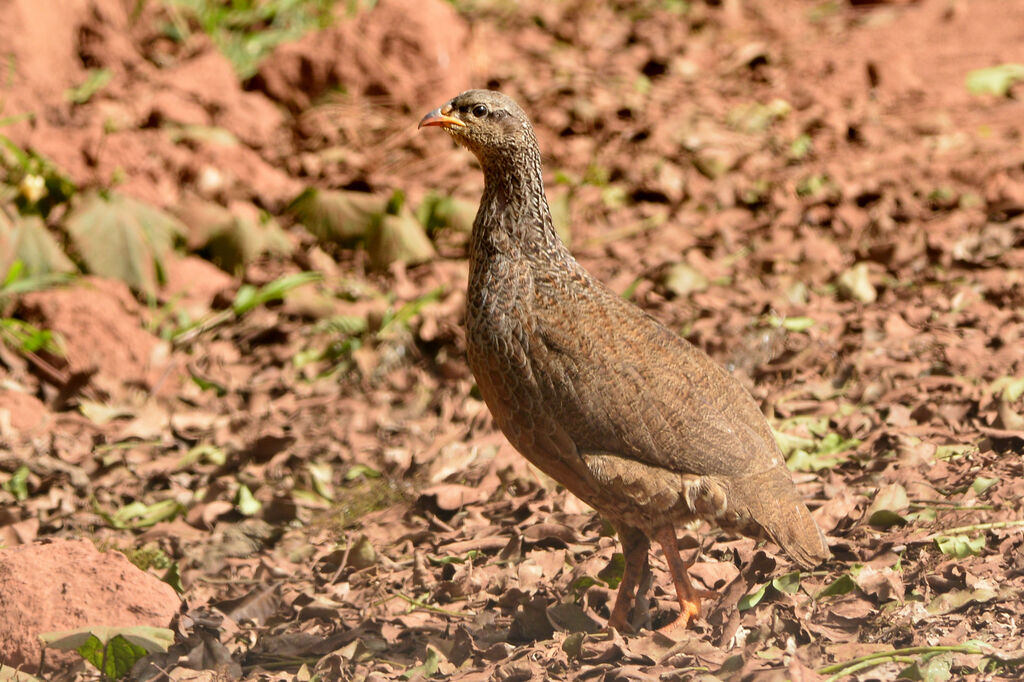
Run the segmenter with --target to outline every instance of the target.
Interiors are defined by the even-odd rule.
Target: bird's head
[[[474,153],[485,167],[489,160],[508,155],[515,155],[537,144],[527,116],[514,100],[498,92],[486,90],[468,90],[427,114],[419,123],[420,128],[433,126],[442,127],[460,144]]]

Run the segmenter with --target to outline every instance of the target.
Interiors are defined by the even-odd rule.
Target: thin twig
[[[432,612],[452,617],[463,618],[472,618],[473,614],[468,614],[451,611],[427,604],[421,601],[399,592],[394,595],[412,605],[419,608]]]
[[[932,540],[943,537],[970,532],[1015,527],[1024,527],[1024,519],[974,524],[957,527],[936,532],[926,537],[927,540]]]
[[[940,506],[945,508],[944,510],[964,511],[983,510],[993,510],[995,505],[964,505],[958,502],[946,500],[910,499],[911,505],[928,507],[931,506]]]
[[[868,663],[879,664],[887,662],[900,662],[901,659],[911,655],[947,652],[982,655],[986,653],[982,649],[983,643],[969,643],[961,645],[912,647],[887,651],[877,652],[842,662],[820,668],[817,672],[822,675],[829,674],[846,673],[872,666],[863,664]],[[830,680],[838,679],[838,675],[834,675]]]

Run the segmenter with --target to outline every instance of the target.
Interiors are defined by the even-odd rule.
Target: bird
[[[768,536],[804,569],[816,566],[831,557],[827,543],[796,487],[764,414],[740,382],[703,352],[586,272],[557,234],[544,189],[540,148],[527,114],[510,96],[491,90],[467,90],[423,116],[418,128],[440,127],[477,158],[484,174],[484,188],[469,240],[469,274],[465,321],[468,364],[495,424],[525,458],[612,523],[623,547],[624,569],[607,626],[633,632],[651,580],[649,553],[652,539],[662,547],[679,605],[679,615],[661,630],[667,633],[689,627],[700,614],[702,600],[716,595],[693,587],[678,549],[677,528],[702,518],[724,529],[756,537]]]

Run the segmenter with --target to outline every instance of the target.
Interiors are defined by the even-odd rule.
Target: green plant
[[[21,214],[36,214],[46,217],[56,206],[66,203],[77,191],[75,184],[51,162],[41,155],[31,150],[24,150],[7,137],[0,134],[0,166],[6,173],[6,185],[17,189],[13,196],[0,196],[3,199],[12,199]],[[0,127],[22,120],[26,116],[0,118]]]
[[[171,22],[164,27],[165,33],[173,39],[184,41],[191,33],[190,20],[194,21],[203,32],[207,33],[230,61],[241,79],[247,79],[255,74],[261,62],[278,44],[295,40],[308,31],[329,25],[333,18],[334,0],[163,0]]]
[[[123,627],[124,628],[91,626],[68,631],[41,633],[40,638],[46,647],[66,651],[75,651],[100,671],[103,679],[116,680],[125,678],[139,659],[151,653],[166,651],[173,642],[175,634],[169,629],[143,626]]]
[[[103,89],[110,82],[113,77],[113,72],[109,69],[90,69],[87,74],[86,79],[79,85],[65,91],[65,98],[69,101],[75,104],[83,104],[89,101],[95,94]]]
[[[11,349],[23,354],[45,351],[54,355],[63,355],[63,342],[60,336],[49,330],[40,329],[29,323],[17,318],[0,318],[0,340]]]
[[[817,671],[819,675],[830,675],[826,682],[831,682],[847,678],[855,673],[889,663],[900,663],[909,666],[899,675],[899,679],[938,680],[949,679],[949,664],[945,663],[945,671],[935,670],[933,675],[930,663],[935,656],[956,653],[963,654],[984,655],[991,654],[994,648],[981,641],[969,641],[964,644],[947,646],[927,646],[903,648],[877,652],[842,662],[823,667]],[[914,676],[903,674],[911,672],[911,667],[916,667]]]
[[[175,242],[185,234],[186,228],[179,220],[156,208],[138,200],[114,193],[94,192],[86,195],[66,218],[65,224],[69,237],[89,270],[98,275],[120,279],[134,289],[148,295],[154,295],[158,287],[165,279],[163,262],[172,249]]]
[[[320,281],[323,277],[320,273],[307,271],[280,277],[260,287],[247,284],[240,287],[230,308],[218,312],[172,334],[173,342],[179,345],[190,342],[200,335],[234,318],[240,317],[257,307],[282,299],[287,292],[297,287]]]

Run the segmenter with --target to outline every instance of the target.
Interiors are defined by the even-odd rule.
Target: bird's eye
[[[472,112],[475,117],[481,118],[487,115],[488,111],[487,107],[481,104],[475,106]]]

